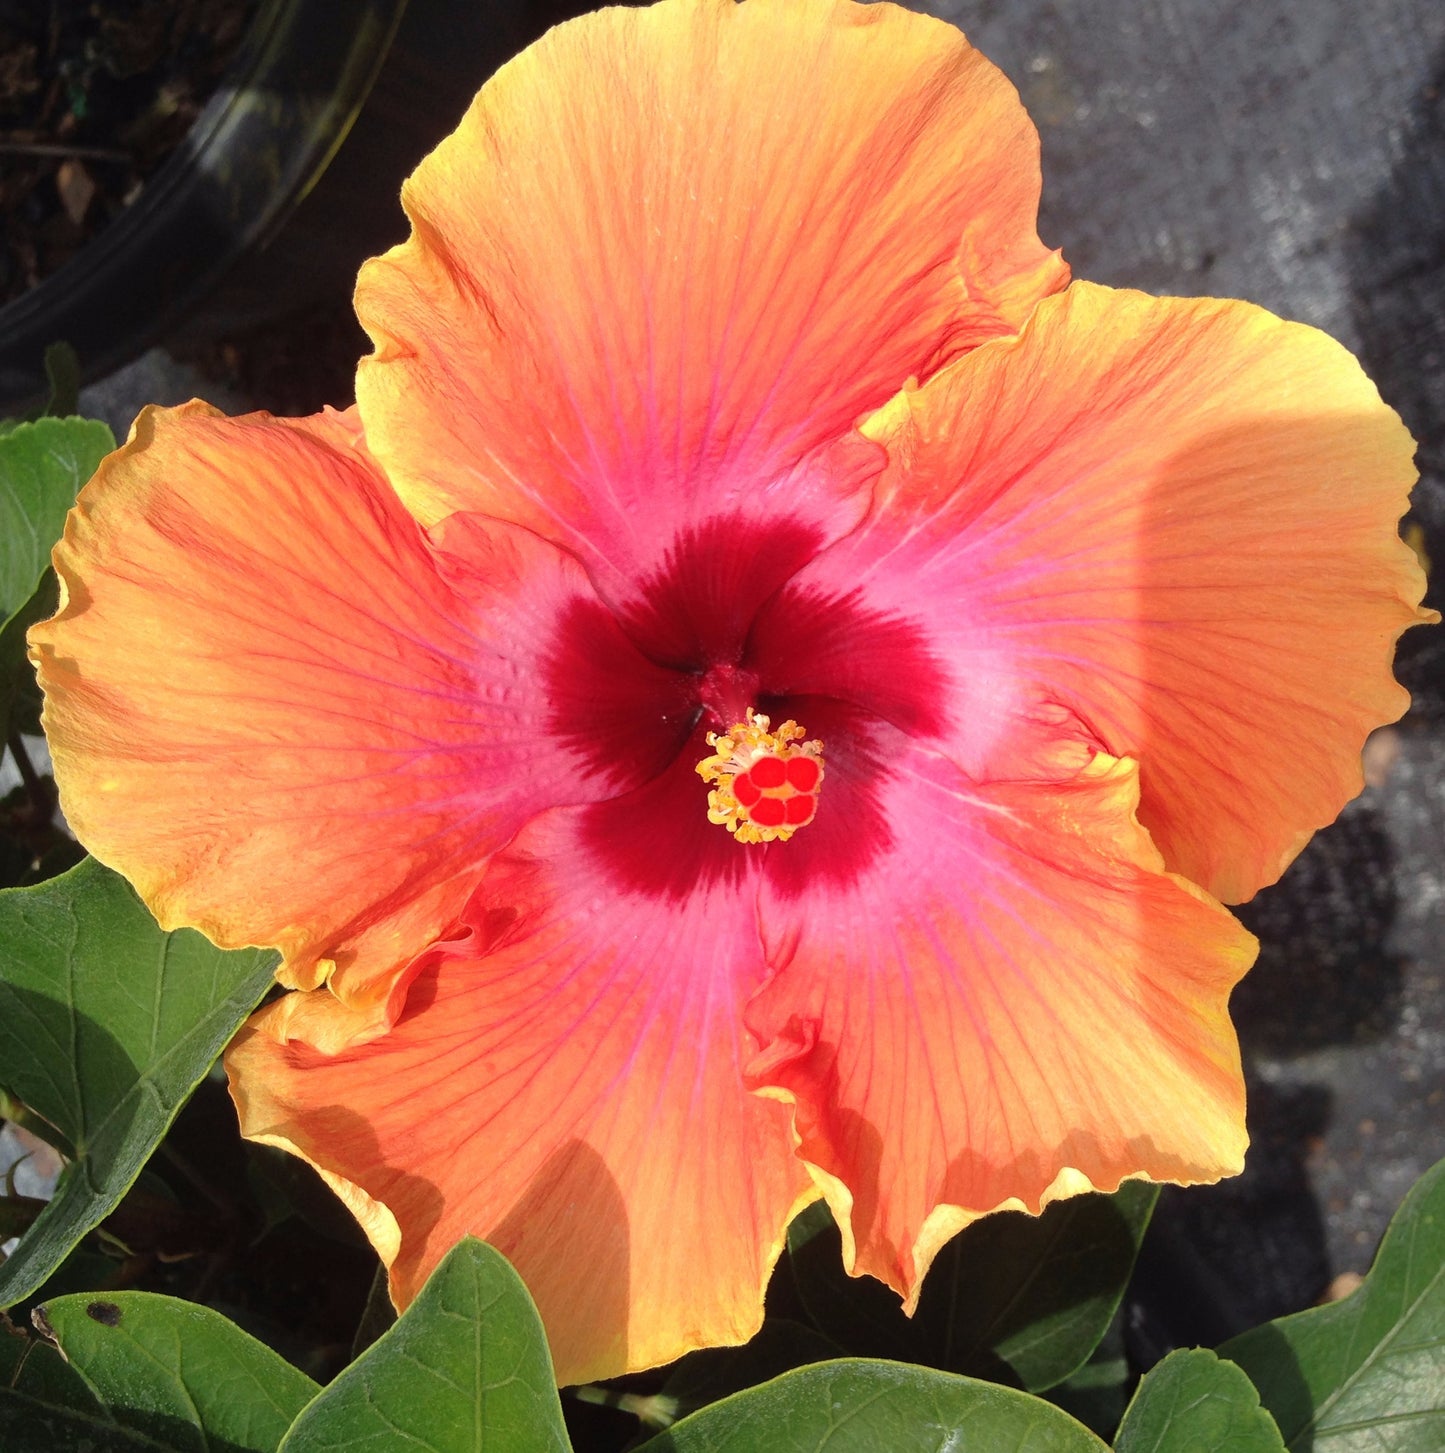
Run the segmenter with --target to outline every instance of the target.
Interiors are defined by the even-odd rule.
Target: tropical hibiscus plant
[[[1354,1297],[1144,1369],[1116,1317],[1158,1189],[1237,1175],[1246,1155],[1244,1080],[1228,1002],[1257,945],[1229,910],[1272,882],[1360,788],[1363,742],[1408,705],[1391,667],[1399,633],[1422,620],[1423,570],[1396,530],[1415,476],[1411,437],[1342,345],[1245,302],[1155,297],[1082,283],[1038,236],[1039,142],[1011,84],[950,25],[893,7],[828,0],[670,0],[567,22],[501,69],[402,192],[412,235],[360,272],[355,309],[372,340],[351,407],[302,419],[148,407],[118,449],[101,424],[43,417],[0,435],[0,470],[19,541],[8,559],[3,698],[30,812],[29,883],[0,897],[0,1079],[14,1136],[0,1272],[0,1441],[5,1448],[566,1449],[560,1385],[579,1447],[1056,1450],[1329,1447],[1444,1447],[1445,1180],[1427,1176]],[[358,1340],[317,1352],[247,1307],[271,1230],[302,1220]],[[62,821],[90,856],[78,863],[23,743],[37,683]],[[61,1171],[53,1195],[22,1193],[21,1170],[46,1153]],[[239,1190],[223,1192],[196,1157],[219,1142]],[[219,1110],[223,1074],[247,1150]],[[293,1331],[321,1295],[302,1278]]]

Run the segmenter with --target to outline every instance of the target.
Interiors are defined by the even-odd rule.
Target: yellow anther
[[[696,772],[714,787],[708,794],[708,820],[724,827],[742,843],[786,842],[795,831],[811,822],[816,814],[823,773],[822,742],[806,739],[806,732],[795,720],[784,721],[774,733],[768,717],[748,709],[745,721],[731,726],[725,734],[709,733],[706,740],[716,753],[697,764]]]

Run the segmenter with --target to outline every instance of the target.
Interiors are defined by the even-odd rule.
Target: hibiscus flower
[[[403,192],[412,238],[362,271],[356,305],[377,349],[359,368],[357,410],[300,420],[222,417],[202,404],[146,412],[83,493],[56,554],[65,603],[33,636],[63,805],[82,842],[133,882],[163,924],[282,950],[285,995],[256,1014],[227,1057],[244,1133],[311,1161],[360,1217],[404,1306],[460,1234],[480,1233],[513,1259],[539,1303],[563,1382],[616,1373],[752,1334],[789,1217],[822,1194],[840,1224],[848,1269],[883,1278],[911,1305],[937,1247],[973,1218],[1139,1177],[1190,1184],[1236,1173],[1245,1149],[1242,1076],[1226,1003],[1255,946],[1224,907],[1266,885],[1359,788],[1363,738],[1407,705],[1390,672],[1394,640],[1420,613],[1421,573],[1395,531],[1413,475],[1408,434],[1339,344],[1241,302],[1155,298],[1077,283],[1037,237],[1038,141],[1010,85],[949,26],[888,6],[816,0],[667,0],[567,23],[501,70]]]

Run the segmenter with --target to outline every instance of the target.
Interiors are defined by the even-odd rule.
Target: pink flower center
[[[682,534],[627,607],[614,612],[595,598],[578,597],[562,615],[548,664],[550,731],[578,753],[588,769],[616,789],[613,796],[586,809],[588,844],[619,888],[679,899],[713,882],[735,883],[760,866],[784,893],[800,893],[815,880],[851,881],[894,837],[878,805],[878,790],[903,735],[938,735],[944,679],[916,623],[869,608],[861,593],[828,594],[798,578],[822,546],[817,534],[796,522],[757,523],[724,517]],[[813,810],[805,831],[782,847],[766,841],[738,843],[709,823],[707,791],[699,782],[697,764],[716,753],[706,738],[747,722],[750,710],[776,721],[799,719],[825,746],[826,795],[796,783],[781,791],[766,786],[775,767],[749,768],[741,791],[784,802],[803,793]]]
[[[734,723],[725,734],[708,731],[706,741],[717,750],[697,765],[696,770],[714,789],[708,793],[708,821],[726,828],[741,845],[790,840],[794,832],[814,821],[823,777],[822,743],[806,739],[806,732],[795,721],[784,721],[774,733],[769,717],[747,709],[744,720]]]

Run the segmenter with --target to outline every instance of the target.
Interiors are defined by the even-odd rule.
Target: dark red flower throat
[[[714,882],[738,882],[759,861],[781,891],[796,894],[808,881],[851,881],[893,838],[877,797],[899,734],[936,735],[943,677],[913,622],[867,609],[859,591],[838,595],[807,584],[805,568],[823,548],[820,534],[798,522],[759,523],[726,516],[682,533],[628,606],[616,613],[595,598],[578,597],[564,613],[547,665],[553,713],[550,725],[616,792],[588,809],[586,840],[621,889],[678,899]],[[815,821],[788,843],[742,845],[707,819],[707,790],[694,768],[711,751],[705,738],[742,720],[749,706],[775,719],[794,718],[825,745],[827,778]]]

